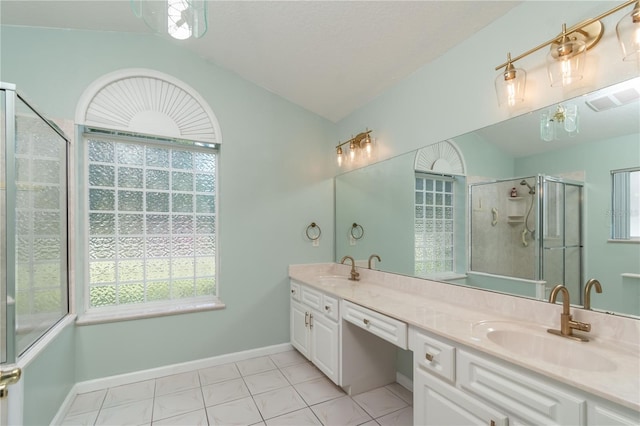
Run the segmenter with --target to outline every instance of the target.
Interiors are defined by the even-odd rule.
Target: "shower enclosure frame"
[[[535,204],[532,208],[536,215],[535,221],[533,223],[534,228],[535,257],[535,262],[532,269],[533,277],[525,279],[533,281],[545,280],[545,251],[561,248],[566,249],[566,234],[563,234],[561,247],[545,247],[544,241],[545,219],[545,209],[548,203],[545,202],[546,183],[555,183],[564,185],[565,190],[567,185],[579,187],[578,210],[578,244],[570,247],[579,249],[578,276],[580,296],[572,295],[572,303],[582,303],[582,293],[584,270],[584,222],[583,218],[584,182],[542,174],[532,175],[497,179],[469,184],[468,189],[468,217],[469,239],[467,243],[468,250],[467,259],[469,270],[473,271],[472,253],[473,229],[472,223],[474,203],[472,191],[474,186],[493,184],[498,184],[506,182],[515,182],[534,179],[534,186],[536,193],[532,200]],[[562,214],[561,230],[566,230],[567,221],[566,214]],[[547,281],[545,299],[550,289],[557,283]],[[563,281],[566,276],[566,257],[563,257]],[[504,275],[490,273],[476,270],[475,272],[502,277],[509,277]],[[563,191],[563,213],[566,206],[566,191]],[[525,213],[525,230],[527,225]],[[513,277],[518,281],[520,278]]]
[[[21,102],[40,120],[64,141],[64,176],[60,183],[65,188],[62,203],[65,211],[60,220],[64,223],[66,243],[65,250],[60,253],[65,256],[60,268],[64,271],[64,282],[66,286],[66,313],[62,315],[36,338],[22,353],[39,340],[54,326],[68,315],[71,307],[71,298],[69,270],[70,252],[68,241],[69,219],[69,184],[70,140],[56,125],[41,114],[22,96],[17,92],[15,84],[0,82],[0,125],[0,147],[4,147],[4,151],[0,154],[4,169],[4,176],[0,176],[0,182],[4,181],[4,194],[0,194],[0,219],[3,214],[5,219],[1,225],[4,238],[0,238],[0,265],[3,271],[0,275],[0,313],[4,325],[0,332],[1,365],[15,364],[19,356],[16,341],[16,324],[17,320],[16,297],[17,249],[15,243],[17,236],[16,230],[18,215],[14,207],[18,194],[16,160],[16,146],[17,130],[16,126],[17,108],[17,101]]]

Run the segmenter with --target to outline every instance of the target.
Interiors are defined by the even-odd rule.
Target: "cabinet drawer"
[[[407,324],[392,318],[344,300],[342,310],[342,317],[343,319],[384,339],[403,349],[408,349],[407,344]]]
[[[339,304],[337,299],[331,296],[325,294],[323,297],[323,308],[322,310],[326,316],[336,321],[339,319]]]
[[[319,292],[305,286],[302,286],[301,289],[302,294],[301,297],[301,301],[308,306],[318,311],[323,312],[324,310],[322,304],[322,294]]]
[[[451,382],[455,382],[455,347],[429,336],[420,330],[411,328],[409,336],[410,346],[414,353],[415,366],[445,379]]]
[[[297,301],[301,300],[301,285],[291,280],[290,284],[290,288],[291,298]]]
[[[586,403],[585,399],[562,389],[557,384],[549,383],[541,378],[504,367],[493,361],[464,351],[460,349],[457,354],[457,365],[458,385],[464,390],[494,405],[501,407],[508,411],[510,415],[524,423],[537,424],[585,425]]]

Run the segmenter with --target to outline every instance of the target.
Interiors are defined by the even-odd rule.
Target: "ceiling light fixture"
[[[640,56],[640,0],[629,0],[595,17],[577,24],[567,29],[565,23],[561,34],[513,58],[508,54],[508,61],[498,66],[494,70],[505,69],[498,76],[496,80],[496,91],[500,105],[513,106],[517,101],[511,93],[508,87],[511,77],[520,74],[521,70],[514,68],[513,63],[547,46],[551,46],[551,50],[547,56],[548,73],[552,86],[566,86],[582,78],[582,72],[585,63],[586,51],[598,43],[604,32],[604,28],[600,20],[622,9],[635,3],[635,7],[631,13],[622,18],[616,29],[623,53],[625,59]]]
[[[345,154],[342,147],[347,144],[349,144],[349,159],[350,163],[355,163],[360,160],[370,160],[373,156],[374,149],[372,140],[370,136],[371,130],[367,130],[360,133],[348,140],[337,145],[336,150],[338,166],[342,166]]]
[[[207,0],[130,0],[131,7],[136,17],[140,18],[154,31],[160,34],[167,34],[176,39],[182,40],[192,38],[200,38],[205,34],[208,28],[207,23]]]

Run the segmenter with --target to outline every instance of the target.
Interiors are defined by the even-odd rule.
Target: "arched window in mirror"
[[[464,263],[464,238],[465,228],[464,213],[466,180],[464,176],[466,167],[460,151],[453,141],[445,141],[422,148],[417,152],[415,162],[415,205],[414,220],[415,276],[444,279],[463,272],[467,269]]]
[[[611,171],[612,179],[612,207],[611,211],[612,221],[612,226],[611,239],[616,240],[640,242],[640,167],[627,169],[617,170]]]

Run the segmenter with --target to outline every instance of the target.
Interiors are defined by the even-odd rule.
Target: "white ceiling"
[[[185,48],[208,60],[234,72],[252,82],[332,121],[338,121],[377,96],[383,91],[495,20],[520,2],[513,1],[209,1],[209,31],[200,39],[181,42]],[[151,33],[142,21],[134,17],[129,0],[87,1],[24,0],[18,1],[0,0],[0,17],[2,24],[29,26],[143,33]]]

